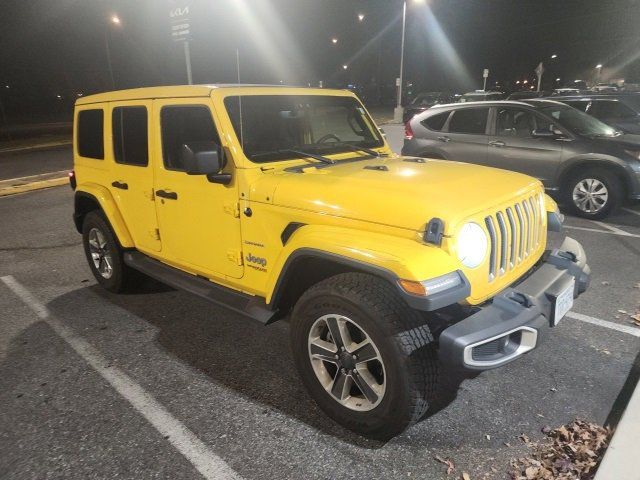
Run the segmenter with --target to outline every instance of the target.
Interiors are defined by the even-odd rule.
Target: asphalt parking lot
[[[475,478],[508,478],[509,461],[528,452],[519,435],[541,438],[541,427],[561,425],[577,417],[600,423],[617,421],[640,370],[640,328],[633,326],[628,315],[640,309],[640,205],[630,205],[603,223],[567,217],[565,233],[583,243],[593,272],[592,284],[542,346],[508,366],[460,382],[443,377],[440,401],[423,421],[386,444],[365,440],[332,423],[316,406],[298,381],[288,345],[288,325],[284,321],[265,328],[187,294],[150,284],[145,293],[117,296],[96,287],[71,219],[72,193],[68,186],[55,188],[0,198],[0,312],[0,478],[22,479],[41,478],[243,478],[247,480],[282,478],[327,479],[397,478],[452,479],[435,456],[454,461],[458,477],[463,470]],[[401,141],[401,126],[384,126],[393,147]],[[554,235],[550,242],[558,243],[562,236]]]

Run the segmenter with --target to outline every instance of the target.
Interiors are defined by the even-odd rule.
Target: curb
[[[640,442],[640,383],[638,383],[627,405],[623,415],[617,427],[609,446],[597,471],[594,480],[638,480],[637,446]]]
[[[0,197],[8,196],[47,188],[64,185],[69,182],[67,171],[59,171],[55,172],[5,180],[0,180]]]

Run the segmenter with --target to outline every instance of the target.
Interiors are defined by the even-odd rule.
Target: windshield
[[[241,143],[245,155],[254,162],[261,163],[296,158],[300,158],[292,150],[304,151],[324,155],[353,151],[352,147],[375,148],[384,146],[384,142],[378,130],[359,102],[353,97],[301,95],[248,95],[227,97],[224,102],[237,136]]]
[[[615,129],[592,117],[572,107],[564,105],[554,105],[540,108],[540,110],[558,121],[560,125],[577,134],[588,136],[615,136],[619,133]]]

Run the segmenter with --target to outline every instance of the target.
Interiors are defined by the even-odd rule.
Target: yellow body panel
[[[471,294],[467,302],[477,304],[484,302],[525,274],[538,261],[546,246],[546,212],[556,210],[555,202],[546,196],[540,181],[521,174],[468,164],[434,160],[416,162],[393,154],[387,144],[377,150],[388,157],[316,168],[312,163],[296,158],[264,164],[253,163],[244,154],[224,105],[225,97],[239,95],[320,95],[353,96],[351,92],[339,90],[252,86],[184,86],[129,90],[85,97],[77,102],[76,110],[100,107],[109,111],[118,102],[139,102],[150,107],[150,173],[154,188],[177,191],[179,202],[155,198],[154,204],[160,235],[158,243],[143,244],[141,233],[156,217],[146,208],[148,220],[129,220],[126,213],[120,213],[108,189],[97,185],[110,185],[118,171],[110,147],[105,149],[105,161],[83,159],[74,152],[79,191],[98,191],[106,213],[123,245],[135,247],[169,264],[232,288],[270,299],[287,259],[298,249],[311,249],[345,257],[389,271],[399,278],[420,281],[460,269],[471,282]],[[206,178],[168,170],[163,167],[159,113],[163,105],[205,104],[211,111],[227,160],[226,172],[233,176],[228,186],[208,182]],[[531,242],[522,259],[492,275],[489,257],[476,269],[465,268],[459,261],[456,252],[456,238],[463,225],[470,221],[477,222],[489,236],[488,222],[502,220],[524,202],[531,208],[531,219],[520,227],[507,226],[496,245]],[[441,218],[444,223],[444,239],[440,247],[427,244],[422,237],[430,218]],[[302,224],[283,246],[282,231],[291,223]],[[357,157],[360,153],[350,152],[331,156],[334,160]],[[105,137],[111,136],[110,123],[105,120]],[[382,170],[363,169],[365,165],[385,166]]]

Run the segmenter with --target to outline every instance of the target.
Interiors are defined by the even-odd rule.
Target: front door
[[[228,185],[212,183],[203,175],[188,175],[181,160],[181,146],[194,142],[221,142],[209,98],[154,100],[154,123],[159,131],[155,141],[157,154],[155,165],[155,202],[159,222],[163,256],[167,262],[210,278],[229,276],[239,279],[243,273],[241,249],[241,239],[237,184],[234,180]],[[233,172],[233,160],[229,158],[224,172]]]
[[[551,123],[542,117],[527,109],[514,107],[495,107],[495,122],[494,130],[495,135],[489,138],[488,145],[487,165],[495,167],[524,173],[539,179],[544,183],[554,176],[562,156],[563,142],[555,138],[543,137],[535,137],[531,134],[535,129],[549,131],[552,127]]]
[[[107,118],[107,131],[112,133],[106,137],[112,139],[106,150],[112,149],[112,154],[108,157],[113,158],[112,175],[109,182],[109,188],[118,206],[137,248],[142,251],[156,252],[161,249],[158,233],[158,225],[153,197],[153,169],[150,160],[153,151],[150,132],[151,101],[137,101],[111,103]]]

